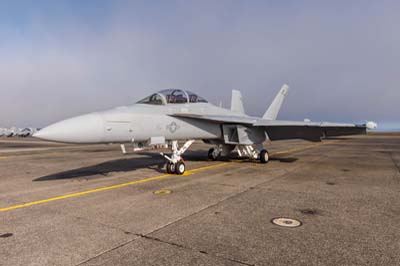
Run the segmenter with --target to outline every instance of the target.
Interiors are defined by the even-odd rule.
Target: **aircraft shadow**
[[[333,137],[326,137],[322,139],[325,140],[350,140],[353,138],[349,137],[342,137],[344,136],[337,137],[331,136]]]
[[[34,181],[45,181],[80,178],[89,179],[109,176],[112,172],[129,172],[145,168],[154,170],[160,173],[165,173],[165,165],[166,161],[157,153],[145,152],[135,153],[146,157],[119,159],[110,161],[90,166],[74,169],[40,177],[33,180]],[[192,151],[185,154],[184,159],[187,161],[207,161],[207,157],[204,151]],[[270,157],[270,161],[277,161],[285,163],[291,163],[297,161],[297,158]],[[221,158],[220,161],[229,161],[236,158],[234,155],[230,158]]]
[[[164,168],[166,161],[159,154],[147,152],[135,153],[146,157],[119,159],[110,161],[90,166],[69,170],[53,174],[40,177],[33,180],[34,181],[47,181],[64,179],[83,178],[88,179],[93,178],[106,177],[110,175],[110,173],[117,172],[128,172],[146,168],[154,170],[160,173],[166,173]],[[203,152],[194,151],[189,153],[185,154],[184,159],[188,161],[206,161],[208,156]]]
[[[284,158],[280,157],[272,157],[271,156],[270,161],[278,161],[282,163],[292,163],[297,161],[298,159],[299,158],[289,157]]]

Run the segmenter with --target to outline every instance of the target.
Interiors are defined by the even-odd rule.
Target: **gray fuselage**
[[[48,140],[72,143],[113,143],[140,142],[149,140],[152,137],[163,137],[167,140],[202,139],[206,140],[222,138],[222,130],[219,124],[211,121],[199,120],[170,116],[174,114],[223,115],[242,115],[223,108],[218,107],[209,103],[187,103],[156,105],[138,103],[131,106],[125,106],[88,114],[64,120],[49,126],[38,132],[38,137],[42,137]]]

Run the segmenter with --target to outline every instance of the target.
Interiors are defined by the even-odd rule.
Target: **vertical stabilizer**
[[[287,84],[284,84],[278,93],[270,106],[263,116],[263,119],[274,120],[276,120],[277,117],[281,107],[286,95],[287,95],[289,87]]]
[[[237,90],[232,90],[231,107],[231,111],[242,114],[245,114],[244,107],[243,105],[241,92]]]

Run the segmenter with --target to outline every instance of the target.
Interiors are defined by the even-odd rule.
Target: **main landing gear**
[[[268,151],[261,146],[260,145],[255,147],[252,146],[254,145],[237,145],[236,147],[239,157],[245,158],[246,157],[255,160],[259,160],[262,164],[268,163],[269,159],[269,155]],[[217,147],[211,148],[209,149],[208,154],[208,159],[213,161],[217,160],[221,157],[222,151],[220,150],[222,150],[220,146],[215,146]],[[224,156],[225,156],[230,153],[231,149],[227,152],[226,151]]]
[[[180,175],[184,174],[186,169],[184,161],[182,157],[182,155],[190,146],[194,141],[195,140],[189,140],[185,142],[185,143],[179,150],[178,147],[178,141],[172,141],[171,145],[172,149],[172,153],[170,157],[162,152],[161,154],[167,161],[166,169],[168,174],[176,174]]]
[[[249,157],[250,159],[259,160],[262,164],[268,163],[269,159],[269,154],[267,150],[262,147],[262,145],[255,145],[255,148],[251,145],[238,145],[237,148],[238,153],[240,157]]]
[[[220,157],[221,153],[219,147],[214,147],[216,148],[210,148],[208,152],[208,159],[214,161],[218,160]]]
[[[166,168],[167,174],[176,174],[181,175],[185,173],[186,169],[185,163],[182,157],[183,153],[190,147],[194,140],[187,140],[181,148],[178,147],[178,141],[172,141],[171,144],[172,152],[171,157],[161,152],[161,154],[167,161]],[[247,157],[251,159],[258,160],[262,163],[267,163],[269,160],[269,154],[267,150],[262,148],[262,146],[258,147],[259,146],[254,147],[251,145],[237,145],[236,147],[239,157]],[[218,160],[221,156],[226,156],[235,147],[225,147],[226,149],[224,151],[224,147],[216,146],[215,148],[211,148],[208,152],[208,160]],[[260,147],[262,149],[256,149]]]

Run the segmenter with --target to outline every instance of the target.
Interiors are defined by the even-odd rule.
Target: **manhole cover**
[[[161,190],[158,190],[154,192],[155,195],[159,195],[170,194],[173,192],[170,190],[165,189]]]
[[[273,224],[284,227],[289,227],[293,228],[301,226],[303,224],[299,221],[294,219],[288,218],[281,217],[277,218],[273,218],[271,221]]]

